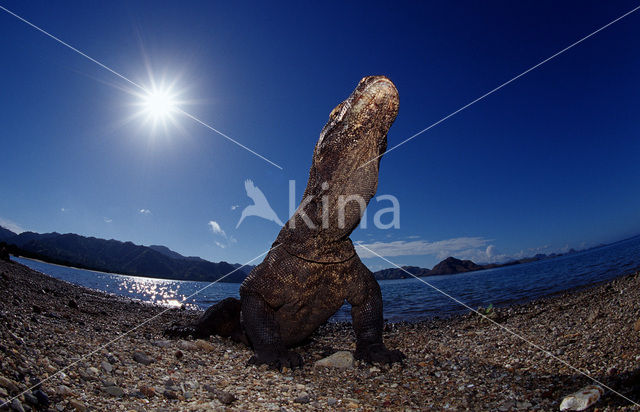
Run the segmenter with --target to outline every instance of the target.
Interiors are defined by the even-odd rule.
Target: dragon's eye
[[[331,111],[330,116],[330,120],[333,121],[340,111],[344,103],[341,103],[338,105]]]

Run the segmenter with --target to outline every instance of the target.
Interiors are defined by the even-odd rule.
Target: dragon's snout
[[[388,104],[397,106],[399,102],[399,95],[395,86],[391,81],[391,80],[384,76],[370,76],[362,78],[357,88],[360,90],[361,97],[369,103],[382,104]]]

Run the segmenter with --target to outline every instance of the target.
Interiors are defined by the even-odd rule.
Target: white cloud
[[[231,210],[235,210],[241,206],[237,205],[232,205],[231,208]]]
[[[147,215],[151,214],[151,211],[148,209],[143,209],[145,208],[139,210],[140,215],[141,214],[143,214]]]
[[[476,263],[501,263],[535,256],[536,254],[565,253],[570,249],[568,244],[561,248],[553,249],[548,245],[532,248],[509,254],[500,252],[495,245],[488,243],[492,240],[481,237],[462,237],[432,242],[422,240],[408,241],[378,242],[367,243],[363,242],[355,242],[355,246],[360,258],[373,258],[379,255],[385,257],[434,255],[439,261],[451,256],[461,259],[469,259]],[[364,246],[375,253],[373,253],[361,246]]]
[[[104,218],[104,222],[109,223],[111,223],[113,220],[110,218],[104,217],[103,220]]]
[[[15,233],[19,234],[26,231],[21,226],[10,220],[6,219],[0,218],[0,226],[1,226]]]
[[[384,257],[397,256],[424,255],[434,255],[439,259],[443,259],[450,256],[462,257],[473,254],[480,249],[484,250],[490,240],[480,237],[462,237],[432,242],[421,240],[384,242],[362,243],[362,245],[371,250]],[[377,257],[375,254],[356,244],[355,246],[360,256],[364,258]]]
[[[68,211],[69,210],[63,207],[59,210],[62,212],[63,212],[63,213]]]
[[[215,241],[215,244],[219,247],[224,249],[225,247],[226,249],[226,245],[223,244],[217,241]]]
[[[221,236],[225,238],[226,238],[226,234],[219,224],[215,221],[212,220],[208,222],[208,224],[213,232],[213,233]]]
[[[508,254],[502,253],[493,245],[489,245],[483,253],[476,254],[475,260],[472,258],[476,263],[503,263],[508,261],[520,259],[533,256],[538,253],[541,253],[541,248],[529,248],[527,252],[523,250],[513,254]]]

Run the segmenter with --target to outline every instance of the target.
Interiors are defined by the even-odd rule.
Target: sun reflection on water
[[[179,292],[181,286],[172,281],[160,279],[147,279],[132,277],[123,277],[118,286],[118,291],[124,291],[132,296],[136,296],[140,300],[164,306],[173,307],[180,307],[183,305],[189,309],[197,309],[197,305],[194,305],[195,299],[186,300],[188,296]]]

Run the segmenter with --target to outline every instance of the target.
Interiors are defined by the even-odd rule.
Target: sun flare
[[[132,118],[141,118],[144,125],[151,126],[150,130],[153,135],[157,135],[158,129],[162,130],[166,134],[171,133],[170,126],[179,126],[176,117],[182,110],[180,106],[185,102],[179,100],[180,94],[174,91],[172,85],[166,86],[163,82],[159,84],[152,81],[151,87],[145,89],[141,92],[132,93],[138,98],[134,104],[138,109]]]
[[[177,102],[168,90],[154,90],[146,95],[143,100],[143,104],[144,110],[148,116],[155,120],[161,120],[166,119],[177,111]]]

